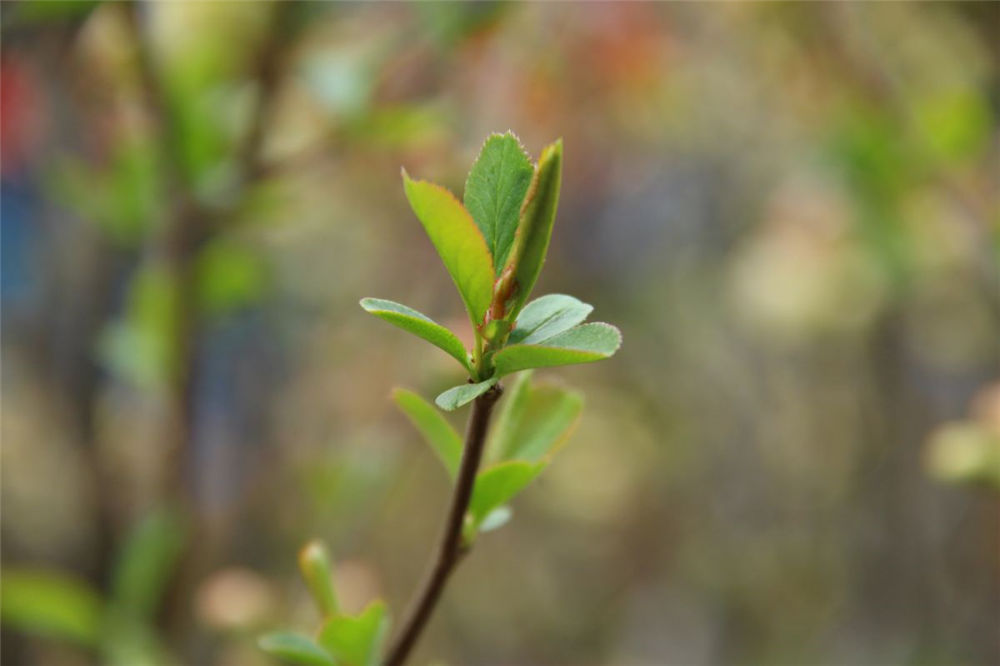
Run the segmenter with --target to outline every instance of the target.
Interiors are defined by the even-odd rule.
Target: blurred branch
[[[414,600],[397,636],[388,651],[384,666],[400,666],[404,663],[427,623],[443,591],[445,584],[467,550],[462,540],[462,529],[480,464],[493,408],[503,391],[498,385],[475,400],[468,424],[459,471],[452,496],[448,514],[432,567]]]
[[[201,512],[197,511],[195,467],[193,463],[195,443],[195,395],[197,384],[197,347],[202,325],[197,299],[195,261],[205,244],[224,231],[238,205],[224,212],[211,209],[198,202],[180,150],[184,140],[171,113],[167,89],[143,27],[143,3],[130,1],[127,12],[136,50],[137,66],[148,112],[159,131],[161,168],[171,207],[167,214],[167,224],[154,250],[164,262],[175,288],[175,314],[172,335],[175,367],[169,379],[166,445],[168,449],[166,491],[168,496],[187,510],[194,522],[188,549],[170,594],[168,620],[175,632],[183,632],[190,620],[187,604],[199,576],[214,549]],[[261,150],[291,35],[290,19],[296,4],[277,1],[267,37],[254,65],[258,93],[246,134],[234,150],[239,191],[235,201],[242,200],[262,175]]]

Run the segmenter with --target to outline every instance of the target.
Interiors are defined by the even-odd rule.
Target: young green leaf
[[[456,335],[446,328],[419,312],[404,305],[388,300],[372,298],[365,298],[360,301],[360,305],[367,311],[427,341],[441,349],[459,361],[466,370],[473,372],[469,362],[466,350]]]
[[[487,139],[477,159],[469,173],[465,186],[464,201],[466,207],[485,238],[493,259],[495,273],[499,274],[504,266],[512,245],[518,225],[521,207],[533,176],[533,167],[518,140],[511,132],[504,134],[494,134]]]
[[[300,571],[314,600],[323,616],[333,614],[338,611],[338,604],[334,582],[333,567],[329,552],[324,543],[318,540],[312,540],[299,551],[298,562]]]
[[[509,315],[517,316],[530,294],[538,278],[547,253],[558,204],[561,182],[562,154],[562,140],[545,147],[541,155],[530,187],[523,206],[513,249],[507,263],[513,266],[517,290]]]
[[[508,339],[508,344],[522,343],[527,344],[537,343],[582,323],[592,311],[593,307],[571,296],[559,294],[550,294],[539,298],[527,304],[518,316],[515,326]]]
[[[498,378],[496,377],[474,384],[465,384],[454,387],[442,393],[435,399],[435,403],[442,409],[448,411],[452,411],[470,402],[481,395],[485,393],[490,389],[498,382]]]
[[[331,653],[346,666],[377,666],[382,645],[388,626],[388,619],[383,601],[375,601],[369,604],[358,616],[336,615],[325,622],[319,633],[319,640],[322,646]]]
[[[84,581],[64,574],[46,571],[21,570],[5,568],[0,576],[0,618],[7,627],[53,639],[64,640],[95,648],[100,641],[104,611],[104,603],[97,591]]]
[[[512,390],[492,432],[489,447],[491,459],[513,459],[536,461],[552,454],[568,437],[579,418],[583,405],[583,398],[580,393],[549,384],[532,385],[525,381],[519,381]],[[530,371],[522,374],[530,375]]]
[[[410,179],[404,169],[403,174],[405,192],[413,210],[423,226],[459,291],[474,326],[480,325],[491,301],[494,275],[492,257],[483,236],[466,209],[448,190],[429,182]]]
[[[461,437],[436,408],[416,393],[403,389],[395,389],[392,394],[393,399],[401,410],[422,435],[443,463],[450,477],[454,479],[457,473],[463,448]]]
[[[537,344],[517,344],[508,346],[497,352],[493,358],[496,371],[494,377],[501,377],[525,369],[566,365],[591,362],[608,358],[614,354],[621,345],[621,335],[616,327],[605,323],[590,323],[577,326]]]
[[[469,506],[469,513],[472,525],[478,529],[490,513],[508,502],[536,478],[547,465],[546,462],[507,461],[487,468],[477,476]]]
[[[262,636],[258,641],[258,646],[265,652],[275,657],[289,662],[311,666],[338,666],[333,656],[309,637],[297,634],[282,632],[275,632]]]

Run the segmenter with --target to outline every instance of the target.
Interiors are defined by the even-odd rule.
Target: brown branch
[[[462,540],[462,528],[471,498],[475,480],[482,456],[492,411],[502,392],[501,386],[497,385],[474,401],[467,428],[462,458],[445,525],[432,566],[411,606],[409,612],[387,654],[384,666],[402,666],[430,618],[447,581],[467,549]]]

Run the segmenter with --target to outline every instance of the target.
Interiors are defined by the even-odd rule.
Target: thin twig
[[[446,521],[433,563],[400,629],[387,654],[384,666],[402,666],[426,625],[443,591],[446,582],[466,551],[462,538],[462,528],[471,498],[475,480],[482,456],[493,408],[502,392],[499,384],[474,401],[467,428],[462,458]]]

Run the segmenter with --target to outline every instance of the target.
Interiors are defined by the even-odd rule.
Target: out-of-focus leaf
[[[525,306],[518,316],[515,325],[508,339],[509,344],[523,343],[528,344],[538,343],[582,323],[592,311],[593,307],[571,296],[559,294],[550,294],[536,299]]]
[[[131,615],[125,610],[112,608],[108,614],[102,634],[101,653],[101,666],[172,666],[173,662],[153,625],[146,618]]]
[[[349,118],[363,118],[371,106],[371,98],[376,82],[375,69],[378,64],[375,60],[375,54],[371,48],[342,48],[333,50],[326,49],[310,57],[304,66],[304,81],[322,105],[337,116]]]
[[[0,576],[0,616],[4,625],[13,629],[54,639],[69,641],[90,647],[97,647],[101,637],[104,612],[104,604],[97,591],[85,582],[64,574],[48,571],[5,568]]]
[[[474,326],[478,326],[482,321],[491,301],[494,274],[491,256],[485,240],[472,218],[462,204],[446,189],[425,181],[411,180],[404,170],[403,177],[406,194],[414,212],[422,224],[458,289]]]
[[[532,385],[527,378],[531,372],[525,372],[510,391],[491,433],[489,448],[491,459],[513,459],[537,461],[551,454],[566,439],[579,418],[583,405],[583,396],[578,392],[570,391],[555,385],[545,384]]]
[[[367,311],[427,341],[441,349],[456,359],[471,373],[473,372],[468,360],[468,355],[464,346],[455,334],[421,313],[404,305],[387,300],[372,298],[365,298],[360,301],[361,306]]]
[[[332,562],[327,548],[324,543],[318,540],[312,540],[299,551],[298,562],[300,571],[322,615],[326,616],[338,612],[338,602],[334,582]]]
[[[325,622],[319,633],[319,640],[323,647],[348,666],[376,666],[379,660],[382,643],[387,632],[389,620],[386,611],[385,604],[381,601],[373,601],[358,616],[339,615],[332,617]]]
[[[370,108],[344,127],[344,131],[350,139],[369,148],[378,148],[395,150],[404,149],[417,150],[439,144],[450,136],[450,117],[452,113],[447,106],[433,102],[420,104],[403,104]]]
[[[28,24],[39,22],[83,18],[95,8],[101,4],[100,0],[30,0],[24,2],[20,2],[5,11],[14,14],[9,20],[14,25],[21,23]]]
[[[507,263],[513,266],[517,289],[510,313],[516,317],[529,296],[541,271],[547,252],[558,205],[561,182],[562,156],[562,141],[558,140],[544,149],[539,159],[522,211],[513,249]]]
[[[252,304],[263,293],[265,282],[265,272],[260,259],[247,249],[227,241],[214,241],[206,246],[197,257],[195,268],[199,302],[202,308],[209,312],[222,313]]]
[[[305,664],[311,666],[337,666],[337,662],[330,653],[310,638],[302,635],[282,632],[276,632],[262,636],[258,641],[258,645],[263,651],[285,661],[297,664]]]
[[[452,411],[470,402],[484,393],[494,386],[499,379],[495,377],[484,381],[473,384],[465,384],[454,387],[442,393],[435,399],[435,403],[442,409],[448,411]]]
[[[157,266],[140,269],[131,284],[124,318],[111,324],[103,331],[99,344],[99,354],[105,364],[116,374],[143,387],[157,387],[169,380],[176,368],[176,362],[172,338],[177,314],[177,292],[175,282],[167,271]]]
[[[395,389],[392,396],[397,405],[422,435],[443,463],[450,477],[454,479],[457,473],[463,448],[462,440],[457,432],[436,408],[416,393],[403,389]]]
[[[986,425],[975,421],[959,421],[945,424],[935,430],[930,439],[925,456],[925,464],[929,473],[939,480],[951,483],[984,484],[1000,490],[1000,434]]]
[[[498,529],[506,525],[513,516],[513,512],[511,508],[507,506],[500,506],[489,513],[482,521],[478,528],[479,533],[484,533]]]
[[[608,358],[616,352],[621,344],[621,335],[616,327],[605,323],[590,323],[577,326],[537,344],[519,344],[507,346],[496,353],[493,358],[497,378],[525,369],[566,365],[591,362]]]
[[[469,515],[472,524],[477,530],[489,514],[508,502],[536,478],[547,465],[545,462],[507,461],[486,468],[477,477],[469,507]]]
[[[492,255],[495,273],[499,274],[504,266],[517,230],[521,207],[533,176],[532,164],[518,140],[510,131],[505,134],[495,134],[487,138],[476,161],[469,172],[465,186],[464,204],[486,240],[486,244]]]
[[[111,600],[115,607],[133,618],[140,617],[151,618],[159,604],[163,590],[173,570],[184,543],[184,528],[181,520],[175,512],[163,508],[148,515],[133,528],[120,552],[113,572]]]
[[[987,97],[969,89],[934,95],[914,106],[914,114],[917,126],[926,144],[934,156],[947,163],[980,153],[987,149],[991,118]]]

